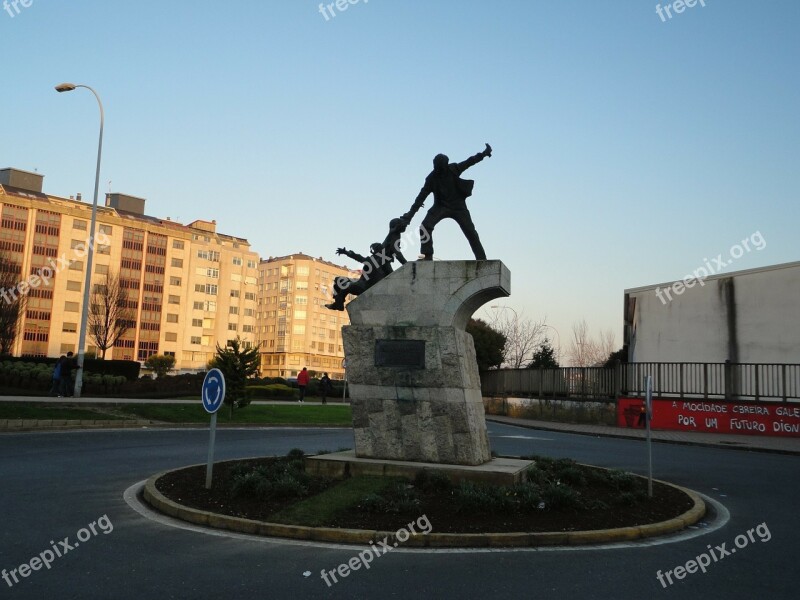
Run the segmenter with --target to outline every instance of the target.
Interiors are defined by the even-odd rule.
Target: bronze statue
[[[356,295],[360,294],[392,272],[391,260],[385,253],[384,245],[380,243],[373,243],[370,247],[370,257],[365,257],[342,247],[336,250],[336,255],[345,255],[355,260],[362,262],[361,276],[357,279],[352,279],[341,276],[336,278],[333,285],[333,302],[325,305],[327,309],[344,311],[344,303],[348,294]]]
[[[460,163],[449,163],[449,158],[443,154],[438,154],[433,160],[434,169],[426,178],[422,188],[409,211],[402,218],[405,222],[409,223],[418,210],[422,207],[426,198],[432,193],[435,201],[420,225],[421,239],[425,239],[421,246],[421,260],[433,260],[433,244],[432,235],[434,227],[443,219],[450,218],[456,221],[465,235],[477,260],[486,260],[486,255],[466,205],[466,200],[472,193],[474,181],[461,179],[460,175],[466,170],[492,154],[492,147],[487,143],[484,150]]]

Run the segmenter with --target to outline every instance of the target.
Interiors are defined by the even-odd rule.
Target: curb
[[[40,420],[18,419],[0,419],[0,432],[20,432],[42,430],[97,429],[127,429],[157,425],[153,421],[145,420],[68,420],[62,419]]]
[[[675,518],[657,523],[611,529],[565,532],[526,532],[463,534],[447,533],[411,534],[407,540],[397,542],[409,547],[442,548],[486,547],[497,548],[548,546],[573,546],[631,541],[674,533],[694,524],[706,515],[706,504],[696,492],[664,481],[654,480],[684,492],[693,500],[692,508]],[[265,522],[219,514],[192,508],[179,504],[163,495],[156,487],[156,480],[173,471],[164,471],[150,477],[143,488],[143,500],[155,509],[169,516],[194,524],[241,533],[263,536],[329,543],[362,545],[385,540],[394,541],[396,532],[299,526]]]
[[[490,415],[486,414],[484,419],[495,423],[528,429],[559,433],[630,440],[645,442],[645,438],[617,433],[583,431],[562,429],[539,424],[513,423],[493,418],[501,415]],[[685,440],[657,439],[653,437],[653,442],[676,445],[691,446],[730,450],[777,454],[799,456],[800,451],[786,449],[728,445],[720,443]]]

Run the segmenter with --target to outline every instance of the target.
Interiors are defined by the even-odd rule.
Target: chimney
[[[77,193],[76,198],[77,201],[80,202],[82,201],[82,195],[79,191],[79,193]]]

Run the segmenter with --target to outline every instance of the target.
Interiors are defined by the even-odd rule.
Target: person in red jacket
[[[297,382],[300,392],[299,402],[303,404],[306,391],[306,388],[309,382],[309,374],[306,367],[303,367],[302,371],[298,374],[297,378]]]

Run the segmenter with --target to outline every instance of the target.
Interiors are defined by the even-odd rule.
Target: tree
[[[470,319],[465,331],[470,334],[473,338],[479,371],[487,370],[491,368],[499,368],[503,361],[503,352],[506,342],[505,336],[480,319]]]
[[[21,275],[21,265],[12,260],[10,256],[0,252],[0,355],[8,355],[12,354],[15,343],[20,331],[27,304],[27,296],[19,291],[18,287]]]
[[[573,337],[567,355],[572,365],[581,367],[598,366],[603,366],[614,350],[615,344],[615,337],[612,331],[608,330],[601,333],[598,340],[591,339],[586,321],[583,319],[572,326]]]
[[[135,323],[135,314],[128,301],[128,292],[121,284],[118,275],[109,270],[104,284],[95,284],[91,297],[88,325],[88,333],[101,353],[101,358],[105,359],[107,350],[113,347],[116,343]]]
[[[617,361],[624,363],[628,362],[628,350],[624,347],[610,354],[604,365],[606,367],[611,367],[615,366]]]
[[[528,368],[557,368],[560,366],[556,357],[555,351],[550,344],[549,340],[546,337],[536,350],[533,355],[532,361],[528,364]]]
[[[504,367],[517,369],[522,368],[530,362],[536,349],[541,343],[547,326],[544,319],[540,321],[534,321],[519,315],[510,308],[508,311],[502,310],[498,311],[492,324],[493,328],[505,335],[506,341],[502,363]]]
[[[225,386],[226,390],[224,402],[228,404],[231,416],[235,406],[243,407],[249,404],[249,397],[246,387],[247,379],[258,375],[260,358],[259,353],[259,344],[249,348],[245,348],[241,339],[238,335],[235,340],[230,340],[225,348],[216,345],[216,355],[209,363],[209,367],[220,369],[225,377]]]
[[[158,379],[166,375],[175,365],[175,357],[170,355],[152,355],[145,360],[145,365],[154,371]]]

